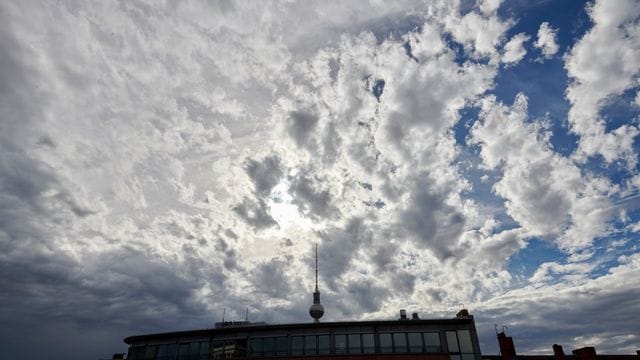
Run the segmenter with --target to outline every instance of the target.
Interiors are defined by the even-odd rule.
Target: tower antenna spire
[[[309,309],[309,313],[314,320],[315,323],[318,323],[320,318],[324,315],[324,308],[320,302],[320,293],[318,289],[318,257],[317,242],[315,245],[315,291],[313,294],[313,303]]]

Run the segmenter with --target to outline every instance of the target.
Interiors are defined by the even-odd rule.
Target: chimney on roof
[[[400,312],[400,320],[407,320],[406,310],[405,309],[401,309]]]
[[[469,313],[467,309],[462,309],[456,314],[456,318],[469,318]]]
[[[554,359],[557,360],[564,360],[565,355],[562,346],[557,344],[553,344]]]
[[[582,348],[576,349],[571,352],[576,356],[578,360],[595,360],[597,359],[597,355],[594,347],[584,347]]]
[[[412,313],[412,320],[418,320],[420,319],[417,312],[413,312],[415,313]]]
[[[516,352],[512,337],[507,337],[504,331],[497,334],[500,350],[503,360],[515,360],[516,356]]]

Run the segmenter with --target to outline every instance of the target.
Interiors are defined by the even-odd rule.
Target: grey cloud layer
[[[506,39],[505,33],[515,20],[501,19],[492,0],[472,7],[462,15],[458,5],[450,2],[372,4],[223,2],[159,4],[139,2],[53,3],[29,1],[0,4],[0,286],[0,321],[21,331],[0,333],[0,358],[26,350],[25,359],[53,353],[67,354],[82,342],[76,358],[105,357],[124,348],[120,338],[134,333],[209,327],[225,307],[231,316],[242,316],[247,306],[258,321],[304,321],[312,289],[311,244],[320,243],[321,289],[328,319],[390,317],[402,306],[449,314],[463,302],[491,317],[516,318],[509,308],[539,309],[525,299],[542,294],[559,309],[573,296],[571,279],[550,286],[543,273],[519,289],[507,267],[509,257],[526,246],[530,236],[546,238],[568,254],[591,249],[595,240],[607,232],[616,207],[608,198],[624,191],[604,178],[581,172],[579,160],[561,156],[550,149],[542,120],[527,118],[526,95],[519,95],[510,107],[488,95],[502,66],[523,60],[522,43],[532,34]],[[592,304],[595,310],[617,300],[630,312],[639,310],[630,300],[638,287],[625,294],[619,287],[621,277],[638,275],[637,258],[620,259],[616,274],[590,278],[591,264],[575,266],[573,272],[581,276],[578,292],[594,289],[605,294]],[[583,80],[580,57],[604,34],[612,35],[600,20],[608,10],[598,1],[590,11],[596,26],[567,56],[567,68],[574,79],[568,94],[587,93],[598,84]],[[467,179],[460,158],[466,146],[478,148],[474,166],[493,175],[493,192],[505,205],[493,211],[471,195],[473,179]],[[465,144],[458,143],[452,130],[469,106],[482,110]],[[28,337],[37,345],[28,348],[17,335],[47,323]],[[460,63],[450,41],[464,47],[470,60]],[[55,338],[55,348],[42,339],[58,332],[70,333],[70,339]],[[626,322],[607,337],[633,332],[634,325]],[[573,130],[582,135],[581,120],[570,119]],[[600,97],[585,100],[593,111]],[[552,288],[564,294],[554,301]],[[621,77],[634,77],[634,66]],[[566,263],[546,266],[558,270]],[[497,218],[513,220],[505,226]]]

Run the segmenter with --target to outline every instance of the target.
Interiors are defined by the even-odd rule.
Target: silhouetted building
[[[221,323],[214,329],[196,330],[126,337],[125,342],[130,345],[127,360],[212,359],[252,359],[275,358],[300,359],[417,359],[440,360],[481,360],[479,344],[473,317],[463,310],[455,318],[439,319],[419,319],[417,313],[409,320],[404,312],[400,319],[388,321],[369,321],[335,322],[269,325],[245,322]]]

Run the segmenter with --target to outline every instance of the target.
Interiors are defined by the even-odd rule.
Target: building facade
[[[403,315],[399,320],[384,321],[330,322],[268,325],[244,322],[224,323],[209,329],[142,335],[127,337],[124,341],[130,345],[127,360],[261,359],[284,358],[293,360],[302,359],[418,359],[441,360],[482,360],[473,316],[463,309],[455,318],[441,319],[419,319],[415,313],[412,320]]]

